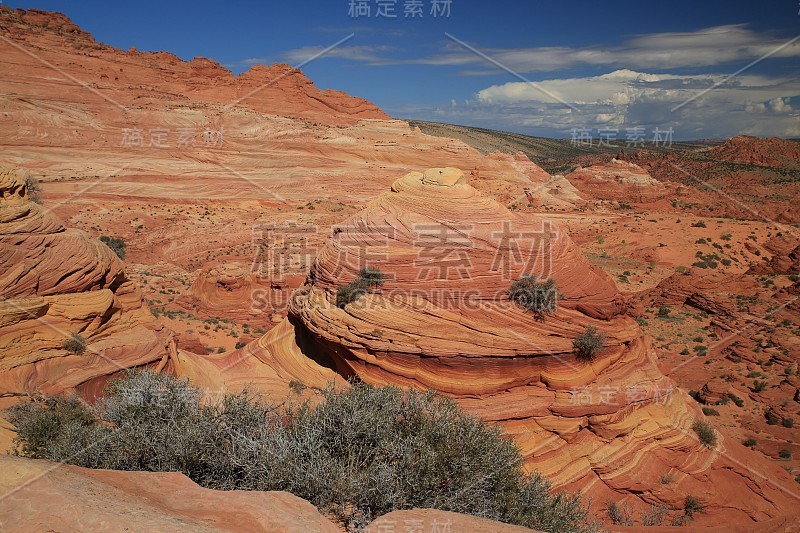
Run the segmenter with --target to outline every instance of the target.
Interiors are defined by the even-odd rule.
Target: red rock
[[[341,530],[316,510],[309,502],[285,492],[219,491],[202,488],[181,473],[129,472],[85,469],[79,467],[17,457],[0,456],[0,513],[3,530],[9,532],[62,531],[121,531],[129,529],[143,531],[250,531],[304,533],[308,532],[337,533]]]

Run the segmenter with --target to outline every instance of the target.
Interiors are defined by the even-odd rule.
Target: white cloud
[[[749,29],[743,24],[713,27],[691,32],[670,32],[640,35],[615,46],[590,46],[579,48],[556,46],[509,49],[476,47],[483,53],[510,69],[523,73],[554,71],[581,66],[613,66],[637,69],[666,69],[710,66],[757,59],[768,54],[772,57],[800,57],[800,40],[787,45],[789,41],[765,32],[758,33]],[[447,44],[443,52],[435,56],[408,62],[433,65],[478,66],[479,70],[466,70],[463,74],[496,74],[485,59],[454,42]]]
[[[689,75],[657,74],[621,69],[600,76],[544,80],[536,83],[512,82],[488,87],[478,92],[473,100],[458,109],[436,109],[440,120],[520,131],[528,128],[533,134],[567,136],[573,128],[624,128],[642,126],[649,130],[673,128],[676,138],[727,137],[738,134],[796,136],[800,115],[790,99],[800,97],[800,80],[789,78],[784,79],[745,74],[727,81],[724,74]],[[671,112],[674,107],[699,94],[692,102]],[[554,96],[577,108],[577,112],[548,95]]]
[[[321,57],[330,58],[337,58],[369,63],[380,63],[384,61],[380,54],[393,50],[395,48],[388,46],[365,46],[341,46],[333,48],[328,51]],[[283,54],[284,60],[292,64],[298,64],[303,63],[325,51],[326,48],[321,46],[308,46],[291,50]]]

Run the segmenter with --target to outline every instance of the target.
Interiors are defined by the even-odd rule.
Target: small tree
[[[702,444],[710,448],[714,447],[716,445],[717,439],[716,433],[712,426],[706,422],[698,419],[693,424],[692,428],[697,435]]]
[[[38,180],[29,174],[27,174],[24,179],[25,188],[28,198],[35,203],[40,204],[41,202],[41,188]]]
[[[366,293],[367,285],[360,277],[350,283],[338,288],[336,296],[336,306],[343,309],[347,304],[351,303],[357,299],[362,295]]]
[[[384,284],[384,275],[380,270],[374,267],[366,266],[360,272],[358,278],[368,287],[378,288]]]
[[[603,347],[605,340],[605,335],[597,328],[593,326],[588,326],[584,332],[573,341],[573,345],[577,356],[580,360],[590,361],[594,359],[598,351]]]
[[[74,332],[71,336],[62,343],[62,348],[71,353],[75,355],[82,355],[86,350],[86,342],[84,338],[80,335]]]
[[[699,499],[695,497],[690,495],[691,496],[686,496],[684,504],[684,511],[686,516],[691,519],[695,513],[704,511],[704,507]]]
[[[126,254],[126,244],[123,239],[117,237],[101,236],[100,241],[107,245],[120,259],[124,259]]]
[[[537,320],[543,320],[545,314],[556,312],[557,302],[559,295],[555,280],[551,278],[541,281],[537,281],[535,276],[527,275],[512,283],[510,290],[510,298],[526,310],[534,313]]]

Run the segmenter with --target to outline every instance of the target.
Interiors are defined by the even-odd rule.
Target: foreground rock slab
[[[305,533],[336,533],[340,529],[320,514],[312,504],[287,492],[218,491],[202,488],[180,473],[127,472],[87,469],[39,460],[0,456],[0,530],[8,532],[74,531],[120,531],[127,530],[167,532],[172,531],[273,531]]]

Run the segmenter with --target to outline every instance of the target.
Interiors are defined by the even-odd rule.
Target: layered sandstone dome
[[[646,170],[632,162],[616,159],[611,161],[577,169],[566,176],[567,180],[581,192],[596,199],[609,200],[625,199],[629,201],[640,202],[651,202],[664,198],[669,193],[669,189],[662,183],[651,176]]]
[[[436,389],[458,400],[468,411],[499,424],[518,441],[529,465],[562,487],[580,489],[601,501],[627,496],[635,508],[661,502],[678,509],[687,494],[697,495],[717,511],[736,513],[741,520],[780,516],[788,500],[779,487],[761,479],[748,481],[739,461],[756,461],[755,455],[723,437],[714,450],[703,447],[690,427],[701,415],[696,405],[657,369],[648,341],[633,319],[625,315],[627,304],[608,276],[585,261],[570,238],[543,217],[520,217],[475,190],[457,169],[435,169],[406,175],[364,209],[333,229],[332,235],[319,252],[306,284],[292,295],[288,321],[295,327],[291,342],[320,363],[370,383]],[[556,280],[561,297],[557,311],[540,321],[508,299],[510,283],[524,274]],[[336,289],[352,281],[364,266],[378,267],[387,278],[385,284],[341,308],[336,305]],[[591,324],[606,333],[605,345],[594,362],[579,361],[574,353],[573,340]],[[756,468],[790,484],[790,477],[764,460]],[[666,475],[675,481],[666,485],[660,481]],[[267,348],[275,352],[280,344],[267,343]]]
[[[78,230],[68,229],[47,209],[29,200],[24,179],[15,172],[0,169],[0,324],[0,393],[11,394],[39,391],[52,393],[79,390],[90,396],[100,390],[106,378],[122,369],[156,362],[167,355],[168,335],[143,303],[138,287],[126,277],[122,263],[111,249]],[[83,354],[71,353],[62,346],[74,334],[84,338],[87,346]]]

